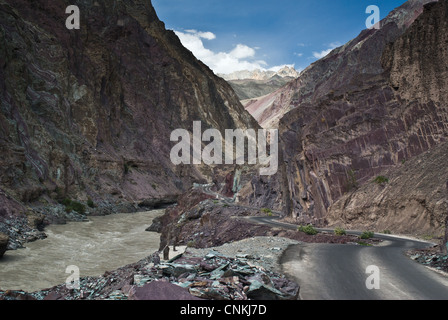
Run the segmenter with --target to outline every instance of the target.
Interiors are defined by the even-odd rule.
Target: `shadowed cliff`
[[[170,151],[174,144],[170,142],[171,131],[180,128],[192,131],[193,121],[202,121],[202,129],[215,128],[222,132],[226,129],[241,128],[259,128],[258,124],[243,108],[230,86],[194,57],[192,53],[183,47],[174,32],[166,30],[163,23],[159,20],[150,1],[52,1],[0,0],[0,154],[0,187],[2,200],[0,217],[8,217],[25,212],[27,205],[50,205],[60,198],[71,198],[84,202],[91,198],[96,203],[107,202],[113,204],[124,203],[137,204],[149,199],[173,199],[196,183],[210,179],[212,173],[193,166],[174,166],[170,160]],[[81,16],[81,30],[68,30],[64,24],[67,18],[66,7],[71,4],[79,6]]]

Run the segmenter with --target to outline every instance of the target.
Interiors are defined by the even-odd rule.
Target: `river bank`
[[[73,222],[88,222],[90,217],[105,216],[117,214],[128,213],[146,212],[152,210],[164,209],[175,203],[178,196],[170,195],[164,197],[147,199],[137,203],[123,202],[119,202],[104,200],[81,202],[68,199],[69,198],[59,199],[57,202],[48,200],[47,204],[37,203],[31,203],[26,206],[0,192],[0,228],[0,251],[4,250],[7,251],[25,248],[27,244],[39,240],[45,239],[47,235],[45,231],[48,226],[55,225],[63,225]]]
[[[283,252],[289,245],[305,242],[334,243],[356,243],[357,237],[348,235],[340,236],[328,233],[309,235],[296,229],[290,230],[258,223],[249,218],[260,216],[260,210],[232,205],[213,199],[199,191],[193,191],[180,199],[179,204],[151,218],[145,217],[140,221],[134,221],[135,214],[123,214],[123,220],[114,222],[123,230],[117,233],[116,228],[103,222],[89,230],[90,222],[83,222],[75,227],[71,234],[79,239],[70,238],[67,234],[49,233],[50,237],[59,236],[63,243],[35,255],[44,260],[40,262],[32,261],[27,269],[28,276],[36,277],[36,266],[50,264],[60,261],[54,273],[60,274],[58,280],[49,286],[34,288],[3,286],[0,279],[0,299],[100,300],[157,299],[161,297],[160,292],[167,293],[166,299],[216,299],[239,300],[263,298],[288,300],[297,298],[299,286],[282,276],[278,261]],[[71,265],[80,267],[80,288],[72,291],[66,287],[65,282],[67,278],[66,267]],[[102,261],[114,261],[115,265],[94,273],[86,273],[87,268],[79,265],[83,257],[87,263],[100,265]],[[121,259],[123,253],[139,251],[141,255],[129,260]],[[114,240],[129,234],[138,237],[120,244]],[[183,255],[171,260],[180,251],[173,251],[173,246],[189,248]],[[105,249],[92,243],[92,237],[109,246]],[[166,245],[171,249],[171,256],[165,259],[163,249]],[[131,222],[138,225],[137,229],[123,227]],[[152,245],[144,239],[147,235],[153,237]],[[69,253],[68,258],[61,260],[60,253]],[[105,219],[116,219],[120,215],[105,216]],[[39,240],[35,245],[45,244],[46,240]],[[7,266],[9,257],[0,261]],[[21,270],[11,264],[10,270]],[[47,252],[53,253],[52,257],[44,256]],[[53,226],[46,231],[51,230],[62,226]],[[89,255],[81,257],[86,252],[94,252]],[[157,232],[145,232],[149,229]],[[154,290],[160,294],[153,294]]]
[[[212,239],[221,244],[192,248],[187,246],[193,244],[190,240],[187,245],[183,245],[184,240],[174,244],[178,250],[187,247],[186,252],[174,251],[171,243],[170,256],[165,261],[159,245],[162,237],[159,233],[143,231],[152,223],[148,217],[137,223],[139,227],[138,233],[126,228],[121,232],[135,234],[141,239],[143,232],[157,239],[151,247],[147,242],[141,242],[143,259],[136,259],[126,265],[125,261],[117,258],[125,251],[136,251],[137,242],[131,241],[108,251],[100,248],[86,262],[95,263],[100,260],[115,261],[119,265],[114,269],[109,269],[100,276],[92,276],[80,273],[79,289],[73,290],[66,287],[65,281],[69,275],[65,273],[65,266],[80,263],[77,259],[66,262],[56,270],[62,277],[54,287],[36,290],[6,290],[0,292],[0,299],[75,300],[150,300],[162,298],[166,300],[192,299],[223,300],[270,299],[293,300],[298,298],[299,285],[282,276],[279,259],[288,246],[303,242],[314,242],[353,243],[354,238],[321,233],[317,235],[308,235],[297,230],[283,230],[266,225],[260,226],[246,219],[246,215],[237,215],[234,211],[240,212],[242,208],[228,206],[224,213],[220,209],[222,205],[206,199],[198,203],[206,207],[216,207],[218,211],[211,210],[210,215],[219,215],[218,223],[213,223],[214,219],[210,219],[206,230],[210,231],[210,235],[204,238],[204,234],[196,234],[197,239]],[[114,233],[112,228],[103,222],[85,234],[89,237],[97,237],[101,242],[113,244]],[[71,252],[83,252],[91,249],[92,243],[86,239],[79,241],[83,246]],[[130,222],[131,214],[123,214],[123,220],[115,222],[120,225]],[[234,225],[244,229],[242,233],[228,232],[229,228]],[[77,225],[76,235],[79,236],[79,230],[89,226],[90,222]],[[189,220],[199,222],[201,215],[190,216]],[[157,224],[165,215],[160,215],[151,220]],[[220,223],[222,219],[231,221],[230,225]],[[71,246],[70,240],[65,237],[65,246]],[[59,257],[44,258],[50,263]],[[224,244],[222,237],[212,236],[227,234]],[[63,247],[56,247],[54,251],[65,251]],[[35,245],[43,244],[46,240],[40,240]],[[117,215],[103,217],[117,219]],[[172,258],[182,252],[182,256]]]
[[[42,240],[26,243],[26,248],[8,251],[0,260],[0,288],[4,290],[23,290],[29,292],[45,289],[65,282],[66,278],[70,275],[65,272],[68,266],[78,266],[81,276],[98,276],[107,271],[114,270],[127,264],[140,260],[159,248],[160,235],[144,231],[153,220],[163,214],[164,210],[141,212],[116,214],[104,216],[91,216],[87,222],[68,222],[64,224],[54,224],[46,227],[45,232],[47,237]]]
[[[204,249],[197,249],[187,248],[176,257],[168,261],[161,260],[160,252],[153,254],[137,262],[106,273],[99,277],[81,277],[79,284],[79,289],[70,289],[64,284],[45,290],[28,293],[21,291],[0,291],[0,299],[11,300],[21,299],[52,300],[193,300],[197,299],[216,300],[245,300],[249,299],[290,300],[298,299],[299,285],[287,279],[280,273],[279,258],[287,247],[298,242],[293,240],[275,237],[255,237],[217,247]]]

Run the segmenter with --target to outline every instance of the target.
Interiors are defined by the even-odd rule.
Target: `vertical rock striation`
[[[243,108],[230,86],[185,49],[172,31],[168,31],[158,18],[150,1],[56,1],[0,0],[0,154],[0,187],[13,198],[25,204],[62,195],[86,201],[91,196],[96,202],[106,198],[112,202],[139,202],[145,199],[177,195],[190,187],[193,181],[201,181],[206,175],[195,166],[175,167],[169,157],[172,146],[170,135],[174,129],[181,128],[192,130],[193,121],[203,121],[203,130],[214,127],[222,132],[228,128],[258,128],[258,124]],[[81,15],[81,30],[69,30],[65,27],[66,7],[71,4],[79,5]]]
[[[297,80],[284,88],[286,92],[277,96],[283,100],[282,105],[293,109],[280,120],[280,134],[283,152],[284,199],[287,212],[294,217],[298,216],[311,222],[324,222],[331,206],[348,192],[352,192],[365,183],[369,183],[381,173],[442,144],[448,136],[447,78],[447,1],[433,2],[413,0],[406,3],[383,20],[379,30],[365,30],[355,39],[334,51],[305,70]]]
[[[371,181],[356,192],[346,195],[330,209],[329,221],[342,221],[355,226],[361,225],[374,226],[383,230],[391,228],[400,232],[429,233],[439,236],[443,234],[448,208],[448,200],[445,190],[445,185],[448,178],[448,169],[446,165],[448,128],[448,50],[448,1],[441,1],[425,5],[425,11],[409,28],[403,35],[385,49],[382,60],[389,86],[393,89],[395,98],[399,103],[396,108],[389,110],[383,121],[385,136],[381,141],[388,147],[393,166],[381,174],[388,176],[389,183],[377,185]]]
[[[63,1],[0,0],[0,198],[6,201],[0,201],[0,231],[9,235],[11,248],[20,247],[25,240],[36,239],[34,228],[68,219],[83,220],[83,216],[74,212],[65,213],[63,206],[54,206],[58,201],[72,199],[85,204],[96,205],[95,213],[126,212],[148,204],[172,202],[195,183],[213,180],[213,170],[207,167],[188,165],[175,166],[170,159],[170,152],[175,143],[170,141],[171,132],[176,129],[193,130],[193,121],[202,121],[202,131],[211,128],[217,129],[224,135],[224,129],[258,129],[259,125],[244,109],[230,86],[184,48],[174,32],[166,30],[149,0],[119,1],[100,0],[94,1]],[[66,25],[66,7],[76,4],[80,10],[80,30],[67,30]]]

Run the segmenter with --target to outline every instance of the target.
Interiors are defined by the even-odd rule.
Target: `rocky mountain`
[[[281,88],[289,82],[297,78],[301,74],[292,67],[286,66],[276,72],[268,70],[263,71],[259,70],[249,71],[245,70],[236,72],[229,74],[220,74],[220,76],[230,84],[240,99],[243,105],[247,108],[247,105]]]
[[[265,98],[273,102],[261,113],[260,118],[278,117],[282,150],[282,180],[285,210],[291,217],[316,223],[323,223],[329,218],[334,222],[339,218],[369,223],[370,227],[376,225],[386,228],[386,222],[404,232],[420,228],[419,232],[438,230],[444,226],[447,209],[446,196],[434,196],[434,192],[441,191],[443,180],[448,181],[448,169],[429,154],[427,160],[422,154],[429,151],[444,154],[443,147],[448,135],[448,110],[446,105],[448,81],[448,22],[448,1],[411,0],[395,10],[381,22],[381,29],[364,30],[358,37],[337,49],[302,72],[300,77],[272,95]],[[421,162],[401,171],[401,177],[391,174],[391,184],[381,192],[375,184],[374,180],[380,184],[387,180],[388,171],[401,166],[419,155]],[[439,176],[428,183],[434,175],[433,169]],[[433,167],[432,163],[440,164]]]
[[[381,23],[381,29],[365,30],[356,38],[344,45],[334,50],[327,56],[312,64],[302,72],[299,78],[274,92],[245,105],[247,110],[252,114],[263,127],[267,128],[278,127],[278,123],[284,114],[304,103],[315,103],[329,93],[339,89],[343,92],[351,89],[366,81],[372,75],[382,74],[383,69],[381,63],[381,56],[386,44],[395,40],[421,13],[424,4],[433,0],[410,0],[389,14]]]
[[[313,64],[292,81],[247,108],[264,127],[278,127],[280,134],[280,170],[276,176],[260,177],[250,168],[229,168],[185,165],[176,167],[170,160],[170,133],[177,128],[192,130],[193,121],[202,121],[202,129],[259,128],[259,124],[244,108],[230,85],[193,56],[157,17],[150,1],[74,1],[81,11],[81,30],[68,30],[65,25],[67,1],[54,1],[0,0],[0,215],[1,252],[9,238],[9,244],[43,237],[39,232],[43,224],[66,218],[83,220],[83,216],[74,207],[80,203],[91,206],[87,210],[95,214],[135,210],[140,206],[151,207],[175,201],[195,183],[214,182],[214,193],[224,184],[225,196],[232,197],[239,191],[240,200],[257,208],[271,208],[301,221],[319,224],[326,222],[385,228],[389,225],[401,232],[439,230],[444,225],[447,208],[442,182],[448,180],[447,168],[442,163],[448,133],[447,84],[448,78],[447,27],[448,1],[410,0],[383,20],[380,29],[365,30],[355,39]],[[402,210],[407,213],[393,220]],[[407,224],[402,223],[404,216],[409,217]]]
[[[185,49],[172,31],[167,31],[157,15],[150,1],[58,1],[0,0],[0,154],[0,195],[5,201],[0,202],[0,222],[8,224],[14,216],[32,220],[37,208],[52,206],[59,200],[70,198],[86,204],[88,200],[99,210],[104,202],[119,207],[119,211],[140,204],[154,204],[154,199],[172,201],[195,182],[207,181],[213,173],[194,166],[174,166],[170,160],[170,151],[174,144],[170,141],[171,131],[180,128],[192,131],[193,121],[202,121],[202,129],[215,128],[221,131],[233,128],[258,128],[256,121],[245,111],[231,87]],[[66,8],[70,5],[78,5],[81,15],[80,30],[66,29]],[[41,210],[41,223],[50,210]],[[0,231],[11,230],[7,225]]]
[[[217,75],[228,81],[235,80],[258,80],[265,81],[270,79],[276,76],[283,78],[296,78],[301,74],[296,71],[294,67],[285,66],[277,71],[265,70],[260,70],[258,69],[250,71],[251,70],[244,70],[235,72],[228,74],[219,74]]]
[[[294,80],[295,78],[286,76],[282,77],[278,75],[274,75],[266,80],[253,80],[249,79],[243,80],[228,80],[228,82],[232,87],[242,102],[242,103],[246,108],[248,103],[251,103],[259,98],[269,94],[281,88],[289,82]]]
[[[291,81],[284,86],[266,95],[244,101],[244,105],[246,109],[257,121],[263,128],[278,128],[280,119],[289,111],[293,109],[295,105],[289,104],[291,98],[290,93],[295,91],[297,86],[296,81]]]

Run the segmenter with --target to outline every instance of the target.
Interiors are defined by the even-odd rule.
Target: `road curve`
[[[383,240],[382,245],[372,247],[344,244],[299,244],[288,248],[280,261],[285,275],[294,280],[300,285],[300,299],[305,300],[448,300],[448,277],[444,274],[432,270],[408,258],[403,252],[410,249],[420,249],[432,246],[430,243],[388,235],[375,234],[376,238]],[[248,217],[251,222],[289,229],[296,230],[298,226],[278,221],[276,216],[270,217]],[[218,193],[211,191],[211,185],[197,185],[206,193],[216,197],[228,205],[251,209],[258,209],[251,207],[243,206],[235,203],[235,199],[222,197]],[[361,231],[347,231],[348,234],[360,235]],[[320,231],[332,232],[332,229],[316,229]],[[372,288],[368,288],[368,284],[375,284]],[[374,273],[368,268],[374,266]],[[378,276],[372,281],[372,276]]]
[[[304,300],[448,300],[448,277],[424,266],[410,259],[404,254],[405,250],[429,247],[429,243],[387,235],[376,234],[375,237],[384,240],[380,246],[369,247],[356,245],[320,244],[301,244],[292,246],[286,250],[281,260],[283,272],[301,286],[300,298]],[[258,217],[252,219],[256,222],[296,230],[297,226],[279,222],[270,217]],[[376,267],[375,273],[366,269],[370,266]],[[366,283],[379,285],[370,289]],[[359,235],[360,231],[347,232]],[[321,231],[332,231],[325,229],[317,229]],[[375,279],[371,277],[378,275]]]

